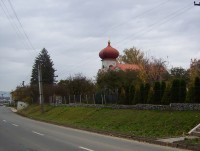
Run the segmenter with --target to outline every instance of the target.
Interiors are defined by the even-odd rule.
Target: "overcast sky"
[[[0,0],[0,90],[4,90],[9,91],[13,90],[24,81],[29,84],[32,68],[35,58],[44,47],[48,50],[50,56],[54,63],[54,67],[58,76],[57,80],[66,79],[69,75],[73,75],[77,73],[81,73],[89,78],[94,78],[101,67],[101,60],[98,52],[107,46],[107,42],[110,38],[111,45],[122,53],[125,48],[130,48],[134,46],[142,50],[148,57],[153,56],[157,58],[161,58],[167,61],[168,68],[177,67],[189,68],[191,58],[195,58],[200,59],[200,7],[193,5],[193,0],[113,0]]]

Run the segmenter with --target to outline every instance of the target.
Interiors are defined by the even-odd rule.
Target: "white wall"
[[[106,58],[106,60],[102,60],[102,68],[103,70],[103,65],[106,70],[110,68],[109,67],[110,65],[115,66],[116,66],[117,62],[114,58],[113,60],[111,59],[107,60]]]
[[[20,110],[25,108],[29,105],[27,103],[18,101],[17,104],[17,110]]]

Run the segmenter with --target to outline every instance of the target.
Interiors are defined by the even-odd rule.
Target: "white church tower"
[[[111,68],[114,67],[118,66],[117,65],[117,61],[116,59],[119,55],[118,49],[117,51],[115,48],[111,47],[110,42],[109,40],[108,42],[108,46],[99,52],[99,56],[102,60],[102,69],[100,70],[105,71],[106,71]]]

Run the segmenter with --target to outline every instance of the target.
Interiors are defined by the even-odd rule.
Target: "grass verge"
[[[161,138],[170,137],[181,136],[188,133],[188,131],[198,124],[200,121],[200,111],[157,111],[135,110],[116,109],[100,108],[95,108],[73,107],[56,107],[45,105],[45,112],[42,114],[38,105],[30,105],[29,107],[19,112],[19,114],[36,119],[44,121],[72,127],[85,129],[105,132],[118,133],[131,136],[151,138]]]

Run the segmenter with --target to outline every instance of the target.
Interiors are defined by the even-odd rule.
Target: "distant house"
[[[122,71],[131,70],[138,70],[140,69],[138,65],[136,64],[122,64],[117,61],[117,59],[119,55],[119,51],[116,49],[112,47],[111,48],[110,41],[108,41],[108,46],[100,51],[99,54],[99,56],[102,60],[102,68],[98,71],[101,72],[107,72],[109,70],[124,70]]]

